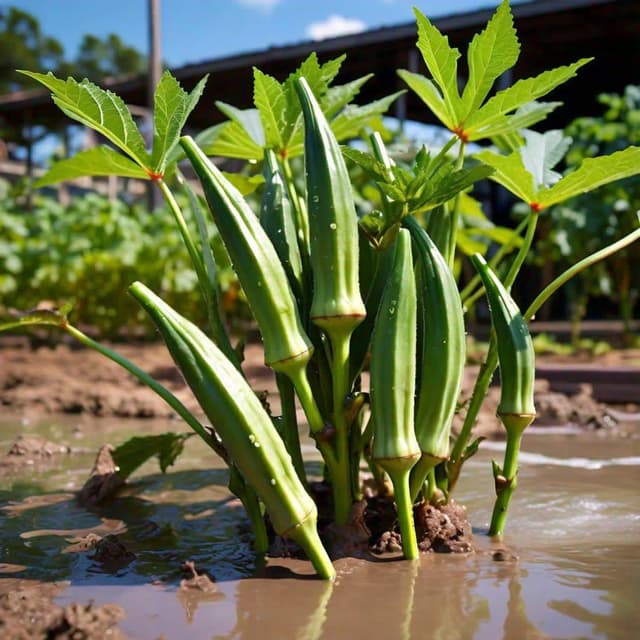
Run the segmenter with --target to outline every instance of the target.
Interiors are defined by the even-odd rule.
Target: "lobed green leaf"
[[[155,91],[154,98],[154,132],[151,162],[154,173],[163,174],[167,165],[170,153],[177,146],[179,138],[188,118],[202,95],[208,75],[201,79],[191,93],[187,93],[169,71],[165,71]]]
[[[563,201],[577,195],[591,191],[601,186],[617,180],[639,174],[640,170],[640,147],[628,147],[627,149],[608,155],[584,160],[578,169],[559,180],[556,184],[549,188],[543,189],[539,192],[537,201],[540,206],[545,208]]]
[[[468,49],[469,78],[462,95],[462,121],[483,103],[495,81],[500,75],[515,65],[520,53],[520,45],[513,24],[513,19],[508,0],[503,1],[483,31],[475,35]]]
[[[532,78],[524,79],[518,81],[510,87],[499,92],[489,100],[479,109],[469,117],[465,123],[465,133],[471,141],[480,138],[487,134],[480,135],[481,130],[487,130],[500,121],[502,117],[514,111],[523,105],[544,96],[556,87],[575,76],[578,69],[588,63],[593,58],[583,58],[568,66],[562,66],[542,73]]]
[[[507,189],[526,203],[533,203],[537,197],[532,174],[528,171],[523,162],[521,155],[516,151],[507,156],[497,154],[488,150],[475,154],[475,157],[488,166],[493,168],[495,172],[492,176],[492,179],[502,185]]]
[[[78,153],[72,157],[55,162],[48,171],[34,182],[34,189],[85,176],[117,176],[141,179],[149,179],[148,173],[133,161],[109,147],[102,145]]]
[[[150,170],[150,160],[144,140],[123,100],[110,91],[102,89],[86,79],[79,83],[72,78],[65,80],[56,78],[51,72],[44,74],[27,71],[19,72],[36,80],[52,91],[54,103],[69,117],[100,133],[133,159],[138,165],[146,170]]]
[[[282,86],[275,78],[263,73],[258,69],[254,67],[253,71],[254,83],[254,104],[258,111],[264,134],[265,146],[277,149],[282,149],[284,145],[282,133],[286,108],[286,97]]]
[[[417,46],[420,51],[430,73],[442,93],[442,97],[445,104],[449,122],[453,122],[456,126],[460,122],[462,111],[462,105],[457,86],[457,61],[461,54],[458,49],[450,47],[447,36],[443,35],[418,9],[414,8],[418,29],[418,39]]]

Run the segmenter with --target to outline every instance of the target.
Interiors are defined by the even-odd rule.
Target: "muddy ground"
[[[164,402],[125,371],[96,352],[66,344],[33,348],[25,337],[7,337],[0,340],[0,417],[9,416],[23,420],[36,420],[47,414],[78,414],[89,417],[120,418],[166,418],[174,415]],[[90,602],[60,607],[52,601],[64,585],[40,583],[3,578],[0,582],[0,636],[14,638],[125,638],[117,625],[124,615],[123,610],[115,605],[96,606]],[[609,407],[595,401],[587,384],[578,394],[570,397],[550,391],[547,382],[541,379],[537,383],[536,402],[539,414],[537,426],[571,424],[581,428],[600,429],[612,434],[632,435],[638,432],[624,429],[627,422],[640,423],[639,406]],[[421,536],[423,549],[451,551],[468,551],[470,532],[464,511],[453,504],[451,513],[430,509],[416,515],[424,530],[434,534]],[[161,344],[118,344],[115,349],[164,384],[191,409],[198,412],[194,399]],[[264,367],[259,344],[249,344],[245,351],[244,369],[255,390],[271,393],[270,401],[276,411],[275,382],[272,374]],[[495,416],[499,395],[498,387],[492,387],[477,424],[476,435],[500,437],[502,430]],[[5,459],[24,460],[24,456],[55,455],[56,451],[47,451],[54,443],[35,443],[17,441]],[[598,358],[602,367],[623,365],[640,366],[640,351],[615,351]],[[387,531],[370,550],[377,553],[396,552],[400,549],[397,532]],[[469,398],[476,368],[470,366],[463,390],[462,401]],[[203,579],[192,567],[192,577],[181,584],[181,589],[192,588],[192,584]],[[539,362],[562,362],[561,358],[540,358]],[[462,414],[454,426],[460,427]]]
[[[25,337],[5,337],[0,342],[0,412],[28,419],[37,418],[47,414],[80,414],[94,417],[139,418],[164,418],[173,416],[172,410],[157,396],[120,367],[96,352],[64,343],[54,348],[43,346],[32,348]],[[572,424],[582,427],[615,429],[620,411],[631,413],[638,412],[638,405],[609,408],[593,399],[588,385],[571,397],[552,392],[544,380],[539,380],[537,387],[538,426]],[[115,349],[165,385],[192,410],[198,412],[194,399],[171,360],[163,344],[157,343],[115,345]],[[277,412],[274,375],[264,367],[262,351],[257,343],[246,345],[244,370],[257,391],[269,391],[269,399]],[[495,416],[499,395],[498,387],[492,387],[484,406],[476,429],[477,435],[500,436],[501,428]],[[603,368],[620,365],[640,366],[640,350],[614,351],[595,359]],[[463,401],[469,398],[476,368],[469,367],[463,391]],[[567,362],[566,357],[538,357],[538,363]],[[594,363],[594,359],[575,358],[571,361]]]

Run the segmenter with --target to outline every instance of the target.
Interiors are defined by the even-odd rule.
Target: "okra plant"
[[[510,295],[526,255],[533,248],[537,221],[547,207],[604,184],[640,172],[640,148],[632,147],[605,157],[587,159],[573,172],[564,176],[556,170],[568,145],[559,133],[531,131],[557,104],[537,101],[576,73],[587,58],[524,80],[492,94],[494,81],[517,62],[520,50],[509,5],[505,0],[468,48],[468,81],[460,93],[456,66],[461,53],[416,9],[419,49],[431,77],[400,70],[399,75],[452,134],[441,150],[420,149],[412,163],[395,161],[379,136],[380,118],[398,93],[361,107],[350,104],[367,77],[332,87],[343,58],[320,64],[313,54],[283,82],[254,70],[254,109],[243,110],[218,102],[229,121],[189,138],[182,130],[207,81],[203,79],[189,95],[167,71],[156,90],[153,145],[150,151],[122,100],[89,82],[25,72],[52,91],[54,101],[67,115],[102,134],[110,143],[56,163],[36,186],[84,175],[116,175],[153,181],[164,195],[192,261],[210,323],[199,329],[140,282],[129,291],[151,318],[211,425],[207,427],[158,382],[113,351],[88,337],[68,322],[67,313],[33,312],[0,326],[1,330],[39,324],[55,324],[123,366],[158,393],[229,466],[229,487],[243,502],[254,531],[256,551],[266,553],[270,529],[301,544],[320,576],[331,579],[335,573],[317,528],[318,514],[301,451],[295,403],[302,407],[332,490],[332,519],[338,529],[350,523],[354,505],[363,499],[361,469],[367,464],[380,491],[395,501],[405,558],[419,555],[412,508],[426,501],[437,505],[450,499],[465,461],[477,451],[480,441],[472,438],[472,429],[496,366],[500,366],[502,394],[498,412],[507,432],[504,464],[492,463],[497,495],[490,535],[502,535],[508,506],[517,483],[517,457],[523,432],[536,415],[533,400],[534,360],[527,322],[556,289],[583,269],[639,239],[640,228],[580,261],[545,288],[522,313]],[[241,350],[222,322],[217,267],[206,234],[205,215],[214,220],[263,338],[265,363],[275,371],[282,415],[274,416],[251,389],[243,372]],[[502,246],[485,260],[463,226],[473,184],[486,177],[499,183],[528,205],[529,215],[515,231],[501,232]],[[465,367],[465,310],[486,291],[493,327],[489,349],[480,370],[459,433],[451,434]],[[349,170],[357,167],[369,178],[379,194],[366,210],[357,210]],[[224,174],[210,156],[243,158],[262,171],[256,178]],[[460,262],[470,258],[478,273],[459,291],[456,277]],[[177,166],[186,159],[196,173],[204,198],[198,197]],[[338,144],[363,134],[370,153]],[[468,142],[491,142],[491,146],[467,158]],[[185,189],[192,207],[182,211],[174,194]],[[253,190],[260,200],[259,212],[246,197]],[[196,220],[197,236],[185,222],[190,216]]]

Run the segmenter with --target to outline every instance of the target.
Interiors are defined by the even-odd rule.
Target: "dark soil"
[[[75,603],[62,607],[54,604],[52,600],[63,587],[55,584],[30,584],[25,581],[5,580],[0,583],[0,637],[13,640],[122,640],[127,637],[117,628],[117,623],[125,617],[124,610],[116,604],[97,606],[90,602],[86,604]]]
[[[26,337],[7,336],[0,341],[0,407],[8,413],[29,419],[46,414],[68,413],[99,417],[136,418],[163,418],[174,417],[172,410],[157,396],[120,367],[94,351],[63,343],[54,348],[43,346],[33,349]],[[538,426],[570,423],[591,428],[610,427],[616,424],[604,405],[594,400],[587,385],[579,393],[570,397],[550,391],[547,382],[540,380],[537,387]],[[165,346],[159,343],[115,344],[115,349],[161,382],[192,410],[199,412],[194,399],[171,360]],[[263,365],[263,354],[260,345],[252,343],[246,346],[244,369],[254,388],[269,393],[268,401],[273,402],[276,388],[273,374]],[[483,406],[476,429],[476,435],[491,436],[501,434],[502,429],[495,415],[500,393],[497,387],[492,387]],[[611,351],[597,360],[603,367],[640,362],[639,351]],[[468,400],[474,379],[474,367],[469,367],[461,400]],[[567,362],[568,358],[551,357],[539,358],[539,362]],[[460,414],[453,426],[459,428],[462,418]],[[625,408],[629,411],[639,411],[636,406]]]

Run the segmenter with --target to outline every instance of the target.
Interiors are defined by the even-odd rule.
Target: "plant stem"
[[[276,373],[276,380],[281,402],[282,418],[283,426],[281,434],[286,447],[292,459],[295,468],[302,483],[306,486],[306,475],[301,450],[296,413],[294,387],[290,379],[285,375],[280,373]]]
[[[447,493],[451,493],[457,482],[464,459],[463,455],[480,408],[483,402],[498,362],[497,345],[494,333],[492,332],[488,351],[484,361],[481,366],[474,387],[462,428],[455,442],[447,467],[448,482]]]
[[[528,224],[528,217],[525,217],[519,224],[514,231],[513,237],[496,252],[488,262],[489,266],[494,270],[504,257],[508,253],[512,250],[517,239]],[[482,286],[476,289],[481,282],[480,276],[476,273],[470,280],[465,287],[461,290],[460,294],[463,304],[468,308],[481,295],[484,290]]]
[[[254,536],[254,550],[259,555],[265,555],[269,547],[269,541],[264,516],[264,510],[255,491],[247,484],[238,469],[232,464],[229,468],[229,479],[228,486],[231,492],[239,498],[249,518]]]
[[[337,330],[330,333],[330,338],[332,350],[331,366],[333,393],[333,408],[334,426],[336,430],[336,448],[337,462],[335,472],[332,477],[333,489],[335,522],[339,526],[348,524],[352,504],[349,441],[349,426],[346,420],[344,404],[349,391],[349,351],[351,331],[347,332]]]
[[[419,555],[413,515],[413,502],[410,489],[409,482],[410,469],[395,470],[387,469],[387,473],[390,475],[394,489],[394,494],[402,540],[403,553],[405,558],[411,560],[417,559]]]
[[[212,301],[209,288],[210,284],[203,258],[194,242],[185,220],[181,209],[172,192],[163,180],[159,180],[157,183],[173,215],[197,276],[200,287],[206,301],[211,301],[207,305],[208,317],[215,342],[237,369],[241,370],[240,362],[236,353],[231,344],[225,329],[220,315],[216,297]],[[215,310],[211,305],[216,305]]]
[[[529,252],[532,245],[539,217],[538,213],[531,211],[527,219],[527,229],[523,243],[510,266],[508,271],[503,281],[505,287],[509,292]]]
[[[308,219],[303,207],[303,203],[296,188],[292,169],[288,157],[282,158],[282,166],[289,197],[296,214],[296,224],[298,231],[303,256],[308,259],[309,253],[309,234]]]
[[[612,244],[584,258],[568,269],[562,274],[552,281],[534,300],[523,315],[526,320],[531,320],[540,307],[546,302],[553,293],[574,276],[590,266],[624,248],[640,238],[640,227]]]
[[[297,368],[288,372],[291,381],[296,391],[299,400],[308,422],[311,434],[315,437],[317,446],[330,470],[334,469],[337,463],[336,457],[330,443],[322,440],[322,432],[325,426],[324,420],[321,414],[313,394],[307,375],[306,366]]]
[[[449,266],[453,269],[454,264],[457,235],[457,231],[460,217],[460,194],[457,194],[454,198],[449,221],[450,229],[448,250],[445,257]],[[462,169],[465,155],[465,149],[466,145],[464,140],[460,139],[460,143],[456,165],[456,170]]]
[[[410,484],[410,491],[412,500],[415,501],[423,488],[426,479],[430,473],[441,460],[427,454],[423,453],[421,457],[411,471]]]
[[[508,431],[504,461],[502,473],[495,477],[496,492],[497,496],[494,506],[489,533],[490,536],[500,536],[504,530],[509,504],[517,485],[517,463],[522,435],[522,431]]]

